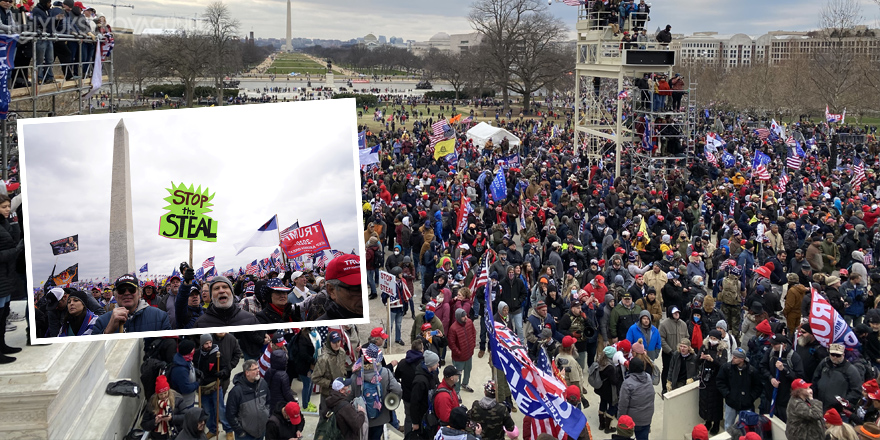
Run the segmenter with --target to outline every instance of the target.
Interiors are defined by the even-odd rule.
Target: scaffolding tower
[[[694,147],[693,136],[696,120],[695,83],[683,85],[679,90],[658,90],[654,87],[662,77],[672,81],[676,54],[665,45],[656,42],[620,41],[624,32],[636,32],[647,24],[629,17],[622,28],[608,21],[609,13],[593,11],[592,2],[579,6],[575,91],[575,151],[593,165],[613,157],[615,176],[621,176],[622,163],[635,180],[649,181],[659,172],[665,174],[675,168],[686,170],[693,158]]]
[[[98,101],[98,96],[83,98],[98,80],[94,75],[94,50],[100,53],[104,36],[99,34],[93,39],[83,34],[49,34],[33,32],[23,32],[18,35],[18,49],[14,67],[7,71],[6,83],[9,91],[9,97],[7,118],[0,120],[0,166],[3,180],[8,180],[10,156],[18,157],[16,128],[16,119],[25,118],[86,114],[92,114],[92,100]],[[35,46],[39,43],[64,46],[76,50],[77,55],[66,62],[52,60],[50,65],[33,56]],[[116,110],[114,79],[113,50],[102,61],[101,86],[109,104],[106,109],[112,112]],[[90,49],[91,57],[84,57],[85,49]]]

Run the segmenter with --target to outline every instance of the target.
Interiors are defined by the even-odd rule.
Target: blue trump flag
[[[503,372],[510,387],[512,399],[523,414],[538,419],[551,418],[570,438],[578,438],[583,431],[587,421],[585,416],[581,410],[567,403],[563,397],[566,385],[543,370],[532,362],[518,337],[505,325],[494,321],[492,308],[491,281],[486,283],[484,298],[485,306],[485,322],[489,338],[489,345],[493,366]],[[487,257],[483,271],[484,276],[488,271],[489,259]]]
[[[140,273],[146,273],[148,270],[148,263],[146,264],[144,264],[139,270]]]
[[[358,133],[358,145],[359,149],[364,149],[367,147],[366,142],[366,131],[363,131]]]
[[[0,63],[0,119],[5,120],[8,114],[8,107],[11,97],[8,86],[9,74],[12,70],[14,66],[14,58],[19,35],[0,35]]]
[[[503,170],[499,170],[490,186],[490,190],[493,198],[497,203],[507,198],[507,188],[505,175]]]

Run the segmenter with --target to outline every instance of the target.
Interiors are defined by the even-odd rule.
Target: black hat
[[[183,356],[187,355],[193,352],[196,348],[196,344],[192,341],[188,339],[184,338],[179,342],[177,352]]]
[[[463,406],[459,406],[451,410],[449,418],[449,427],[453,429],[464,430],[467,428],[468,420],[467,409]]]
[[[805,323],[800,326],[801,331],[803,332],[812,334],[813,333],[808,323]]]
[[[763,306],[761,302],[759,301],[755,301],[751,303],[750,312],[755,315],[759,315],[759,314],[763,313]]]
[[[69,298],[72,297],[78,298],[83,304],[85,306],[87,303],[87,295],[85,292],[78,290],[71,290],[69,294]]]
[[[771,343],[772,345],[781,344],[788,344],[790,345],[791,343],[789,339],[786,335],[780,334],[775,334],[771,339]]]
[[[637,357],[630,360],[629,367],[629,373],[641,373],[645,371],[645,366],[644,361]]]
[[[114,288],[117,289],[124,285],[128,285],[132,286],[136,289],[139,287],[137,278],[130,274],[125,274],[116,279]]]
[[[461,373],[455,366],[451,365],[447,365],[443,370],[444,378],[447,378],[460,375]]]
[[[714,329],[710,331],[708,335],[709,337],[713,337],[720,340],[721,338],[722,340],[722,335],[720,331],[716,329]]]

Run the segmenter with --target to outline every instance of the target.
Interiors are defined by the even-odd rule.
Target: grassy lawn
[[[445,109],[443,113],[447,119],[461,113],[463,118],[469,116],[471,108],[474,110],[475,122],[471,126],[481,122],[486,122],[494,126],[495,124],[495,114],[494,109],[485,108],[486,116],[483,118],[483,111],[476,107],[466,106],[457,106],[454,114],[449,110],[449,106],[444,106]],[[358,118],[358,125],[365,125],[371,130],[375,132],[381,128],[384,129],[384,122],[373,121],[373,113],[376,109],[371,107],[367,113]],[[415,110],[422,112],[422,119],[427,119],[430,113],[426,113],[424,105],[418,105]],[[427,107],[436,116],[439,112],[439,105],[432,105]],[[384,104],[380,104],[379,109],[383,110],[384,118],[387,122],[388,112]],[[406,123],[406,129],[411,130],[413,120],[412,116]],[[519,105],[512,108],[517,118],[520,109]],[[525,116],[524,119],[540,119],[536,117]],[[564,124],[564,118],[560,117],[558,124]],[[409,105],[406,110],[410,110]],[[389,105],[388,109],[392,109]]]
[[[347,69],[360,73],[367,75],[392,76],[410,76],[411,74],[404,71],[393,69],[371,69],[369,68],[363,69],[346,66],[343,66]]]
[[[326,66],[315,61],[303,54],[290,54],[284,53],[278,55],[273,63],[266,72],[281,75],[286,75],[293,71],[301,74],[322,75],[326,73]],[[333,73],[337,75],[342,74],[338,71],[333,69]]]

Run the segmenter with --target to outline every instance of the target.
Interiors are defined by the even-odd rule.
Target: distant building
[[[475,47],[479,45],[482,40],[482,35],[476,32],[465,34],[447,34],[444,32],[438,32],[427,41],[421,42],[411,42],[408,46],[410,51],[414,54],[419,56],[423,55],[432,49],[435,49],[452,54],[457,54],[470,51]]]
[[[378,39],[379,44],[386,44],[387,42],[386,38],[384,35],[380,35],[379,34]]]
[[[772,31],[758,37],[741,34],[719,34],[715,32],[698,32],[691,35],[675,35],[669,48],[676,50],[681,64],[703,62],[720,66],[726,69],[760,63],[779,64],[799,54],[811,54],[829,45],[829,38],[836,38],[828,28],[822,30],[805,32],[799,31]],[[842,44],[868,56],[875,62],[880,60],[880,29],[870,29],[865,26],[859,26],[849,35],[841,38]]]

